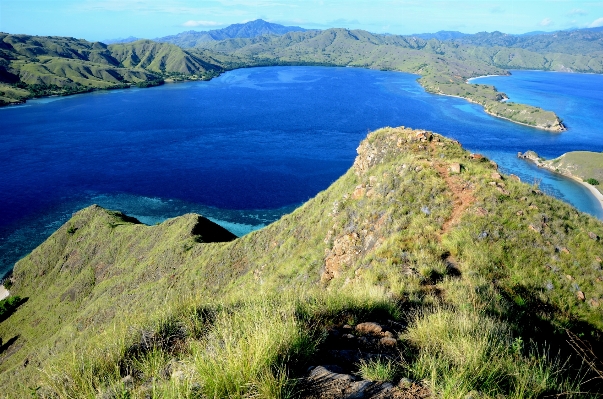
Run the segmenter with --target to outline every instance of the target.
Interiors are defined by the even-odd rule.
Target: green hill
[[[23,35],[12,35],[1,33],[0,38],[0,105],[22,102],[27,98],[50,95],[65,95],[100,89],[125,88],[134,85],[146,87],[162,83],[166,79],[178,80],[187,79],[208,79],[218,74],[223,70],[219,62],[205,52],[190,52],[173,45],[152,42],[143,40],[131,43],[110,45],[78,39],[61,37],[47,37]]]
[[[344,392],[365,397],[417,397],[430,393],[438,397],[489,397],[534,398],[550,395],[580,397],[600,392],[600,343],[603,325],[602,223],[558,200],[542,194],[537,187],[500,175],[495,164],[462,149],[457,142],[429,132],[387,127],[371,134],[360,145],[354,166],[333,185],[290,214],[263,229],[234,240],[224,230],[196,215],[185,215],[154,226],[144,226],[132,218],[94,206],[83,209],[15,267],[10,292],[23,300],[0,324],[0,385],[6,397],[155,397],[159,398],[336,397]]]
[[[505,68],[556,70],[569,70],[602,73],[601,55],[542,54],[520,49],[481,47],[406,36],[378,35],[360,30],[330,29],[323,31],[291,32],[281,36],[268,36],[203,43],[197,47],[238,57],[248,65],[261,65],[298,64],[348,66],[408,72],[421,75],[419,81],[427,91],[439,94],[457,96],[482,105],[489,114],[551,131],[561,131],[565,129],[560,119],[552,112],[526,105],[503,102],[508,97],[491,86],[468,84],[467,79],[481,75],[508,74]]]
[[[468,44],[483,47],[497,47],[520,48],[539,53],[561,53],[579,55],[603,54],[603,32],[591,29],[579,29],[568,31],[560,31],[530,35],[512,35],[499,32],[482,32],[472,35],[462,35],[464,36],[452,39],[459,43]]]
[[[180,48],[172,44],[143,40],[122,44],[107,45],[71,38],[0,34],[0,104],[19,102],[33,96],[73,94],[98,89],[129,87],[133,84],[143,87],[159,84],[166,80],[209,79],[226,70],[244,67],[275,65],[322,65],[359,67],[408,72],[420,75],[419,81],[426,90],[434,93],[461,97],[483,106],[489,114],[527,125],[556,132],[566,130],[560,118],[552,112],[528,105],[506,102],[507,96],[491,86],[470,84],[466,80],[476,76],[508,73],[507,69],[527,69],[603,73],[603,52],[598,50],[600,32],[586,30],[550,35],[515,36],[496,33],[471,35],[455,40],[441,41],[410,36],[378,35],[361,30],[331,29],[323,31],[280,31],[276,34],[254,35],[274,29],[255,22],[232,27],[233,31],[216,38],[233,37],[225,40],[170,40],[188,48]]]

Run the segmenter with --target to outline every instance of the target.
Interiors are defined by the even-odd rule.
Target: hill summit
[[[83,209],[15,267],[11,283],[12,304],[0,323],[0,384],[7,397],[133,397],[190,398],[303,397],[419,398],[428,396],[537,398],[546,395],[576,396],[600,392],[601,353],[603,290],[603,223],[517,179],[500,173],[496,164],[462,149],[459,143],[432,132],[399,127],[374,131],[360,144],[354,166],[327,189],[290,214],[260,230],[237,239],[194,213],[148,227],[122,214],[95,206]]]
[[[261,19],[256,20],[238,24],[231,24],[227,28],[205,31],[197,31],[191,30],[174,35],[156,38],[155,41],[175,44],[184,48],[194,47],[202,43],[237,38],[250,38],[268,34],[277,35],[282,35],[291,32],[302,32],[307,30],[297,26],[286,26],[265,21]]]

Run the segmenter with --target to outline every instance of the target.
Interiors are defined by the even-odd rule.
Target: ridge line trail
[[[443,224],[441,230],[438,234],[438,238],[441,242],[442,235],[443,236],[452,230],[452,227],[458,223],[465,212],[476,200],[473,194],[473,189],[465,186],[459,176],[450,176],[449,165],[434,159],[434,166],[439,174],[444,180],[448,188],[452,195],[453,203],[453,209],[450,216]],[[431,141],[430,145],[432,152],[432,156],[435,151],[435,143]]]

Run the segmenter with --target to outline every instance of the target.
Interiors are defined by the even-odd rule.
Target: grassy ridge
[[[0,382],[9,397],[26,395],[32,387],[42,397],[117,395],[164,397],[288,397],[300,391],[295,382],[309,366],[318,364],[327,330],[333,325],[354,324],[369,320],[393,320],[408,327],[397,337],[402,353],[386,373],[395,383],[401,376],[421,381],[433,391],[447,397],[463,397],[472,391],[491,396],[524,397],[598,390],[597,379],[585,384],[592,372],[566,341],[569,334],[583,344],[600,342],[603,325],[600,309],[603,299],[602,243],[588,235],[603,236],[602,223],[541,192],[535,187],[499,176],[495,164],[472,158],[456,142],[428,132],[386,128],[370,134],[360,145],[354,167],[330,187],[292,213],[261,230],[227,243],[201,243],[198,216],[189,214],[152,227],[138,224],[122,215],[95,206],[82,210],[15,267],[12,293],[29,300],[0,325],[0,336],[11,343],[0,354]],[[358,372],[372,375],[367,365],[358,364]]]

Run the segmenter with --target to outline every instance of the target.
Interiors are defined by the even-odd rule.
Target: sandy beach
[[[467,79],[466,83],[468,83],[473,80],[476,79],[484,78],[489,77],[506,76],[508,75],[482,75],[484,76],[480,76]]]
[[[594,187],[591,185],[585,182],[581,179],[576,177],[563,174],[563,176],[569,177],[576,181],[580,183],[587,188],[598,201],[601,208],[603,211],[603,194]]]
[[[10,297],[10,292],[3,286],[0,286],[0,300],[7,298],[9,295]]]

